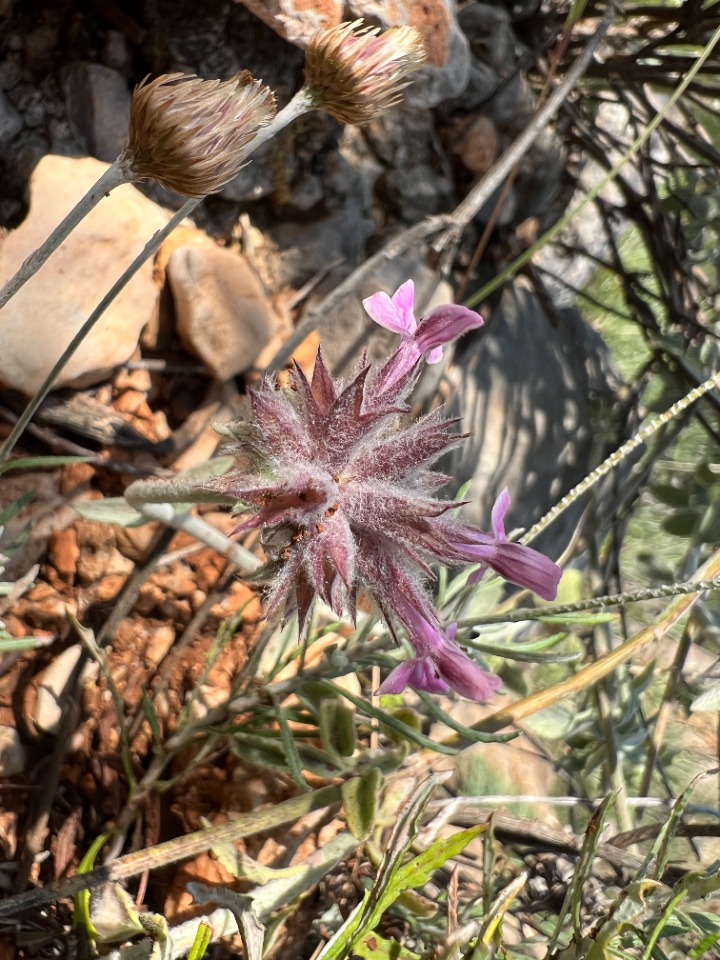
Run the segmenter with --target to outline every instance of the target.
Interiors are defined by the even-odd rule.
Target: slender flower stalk
[[[141,82],[132,98],[129,139],[126,149],[35,252],[0,289],[0,309],[39,270],[53,252],[108,192],[122,184],[150,177],[188,197],[201,198],[220,189],[235,176],[250,153],[293,120],[312,109],[322,108],[343,122],[363,124],[397,102],[410,74],[424,63],[425,55],[421,36],[410,27],[392,28],[379,36],[377,28],[361,28],[361,21],[318,32],[306,55],[306,84],[275,118],[275,97],[269,89],[245,71],[228,80],[207,80],[176,73]]]
[[[237,174],[244,161],[255,146],[253,139],[260,128],[271,121],[275,113],[275,100],[271,91],[245,71],[228,81],[212,80],[206,81],[180,74],[163,75],[150,83],[144,82],[135,90],[131,104],[128,146],[49,236],[0,290],[0,309],[40,269],[50,256],[105,195],[120,185],[149,177],[189,197],[200,198],[219,189]]]
[[[190,198],[161,230],[154,235],[138,256],[113,286],[80,328],[29,402],[0,449],[0,464],[5,463],[34,415],[53,387],[56,380],[84,339],[90,332],[116,297],[148,259],[155,254],[166,237],[199,206],[203,198]],[[4,298],[0,305],[6,302],[31,278],[71,231],[110,189],[127,181],[118,159],[106,172],[53,233],[25,263],[3,289]],[[248,147],[253,150],[299,116],[312,108],[305,91],[301,91],[262,129]]]
[[[40,246],[27,258],[16,272],[0,289],[0,308],[6,304],[41,267],[72,231],[110,191],[127,182],[127,176],[117,159],[103,174]]]
[[[323,108],[342,122],[365,123],[398,101],[409,75],[424,63],[425,55],[421,36],[410,27],[392,28],[379,36],[377,28],[361,28],[359,21],[318,32],[306,54],[306,85],[275,118],[275,95],[245,70],[229,80],[207,80],[177,73],[142,82],[135,90],[132,98],[128,147],[52,233],[0,290],[0,309],[35,274],[70,233],[109,191],[125,183],[150,178],[190,198],[201,198],[215,192],[236,176],[249,154],[294,119],[312,109]]]
[[[488,699],[500,683],[485,673],[454,643],[455,629],[443,630],[427,588],[433,562],[454,565],[480,561],[512,580],[538,589],[542,596],[554,596],[561,570],[532,549],[505,541],[503,519],[510,500],[504,496],[493,517],[493,536],[446,517],[461,505],[433,495],[449,479],[431,468],[439,456],[464,440],[438,410],[408,424],[408,400],[426,357],[436,359],[438,351],[465,330],[476,328],[483,322],[476,313],[451,305],[433,310],[418,322],[413,315],[413,284],[407,283],[392,297],[376,295],[365,304],[371,313],[403,337],[395,353],[379,371],[364,365],[347,384],[332,379],[319,350],[310,380],[297,365],[287,389],[268,379],[250,394],[243,419],[225,429],[236,464],[227,474],[198,484],[198,494],[234,501],[239,518],[236,533],[260,529],[268,561],[261,573],[269,582],[268,615],[284,607],[286,618],[297,613],[301,638],[306,635],[315,598],[321,598],[338,616],[355,614],[359,593],[372,597],[393,633],[402,628],[418,655],[392,672],[380,691],[398,691],[406,685],[438,693],[450,688],[475,700]]]
[[[75,335],[41,385],[28,403],[0,449],[0,465],[6,462],[25,429],[51,390],[57,378],[85,338],[114,300],[146,261],[155,254],[166,237],[202,202],[197,199],[189,199],[171,219],[165,227],[155,233],[140,253],[113,285]]]
[[[363,21],[359,20],[319,31],[311,40],[306,52],[305,71],[305,86],[310,92],[315,106],[324,110],[342,123],[366,124],[382,112],[400,101],[402,92],[409,82],[408,77],[425,64],[426,56],[423,40],[415,29],[407,26],[393,27],[381,34],[378,28],[362,26]]]

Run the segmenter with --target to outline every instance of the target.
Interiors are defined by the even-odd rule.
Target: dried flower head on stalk
[[[343,123],[358,124],[368,123],[379,113],[400,101],[402,91],[408,84],[407,76],[424,66],[426,55],[423,40],[414,28],[405,26],[393,27],[382,33],[375,27],[363,27],[361,20],[322,30],[313,36],[306,52],[305,67],[305,83],[315,106],[321,108]]]
[[[236,176],[249,153],[258,129],[271,121],[276,113],[274,93],[260,81],[255,81],[248,71],[243,71],[228,80],[204,80],[195,76],[178,73],[163,75],[149,82],[144,81],[134,90],[130,115],[129,143],[120,160],[130,180],[151,178],[185,196],[199,198],[216,192]]]
[[[478,578],[487,567],[550,600],[555,597],[561,571],[551,560],[529,547],[506,541],[503,520],[510,499],[504,491],[493,513],[493,534],[487,534],[447,515],[462,505],[433,496],[450,479],[430,468],[442,453],[462,442],[464,436],[450,430],[458,421],[443,420],[438,410],[408,424],[408,399],[425,361],[437,361],[444,345],[483,322],[477,313],[455,304],[435,308],[418,322],[413,313],[414,287],[410,280],[391,297],[381,292],[363,302],[372,319],[400,334],[401,341],[390,359],[377,370],[366,364],[347,384],[332,379],[319,350],[310,381],[297,365],[289,389],[269,379],[250,394],[246,417],[226,429],[237,460],[226,475],[201,483],[202,489],[233,499],[242,518],[235,533],[260,528],[269,562],[264,572],[269,579],[268,616],[287,602],[286,615],[297,611],[301,636],[306,632],[313,603],[318,596],[340,617],[347,611],[354,619],[359,589],[373,597],[392,632],[402,627],[418,656],[394,669],[382,686],[380,692],[397,692],[407,685],[437,693],[451,688],[472,699],[486,700],[500,685],[455,644],[453,628],[443,629],[426,586],[433,561],[448,565],[481,563]]]

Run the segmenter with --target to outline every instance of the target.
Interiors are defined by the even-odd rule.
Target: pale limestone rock
[[[62,716],[63,706],[69,696],[76,695],[77,688],[67,689],[71,677],[81,657],[83,648],[81,644],[75,644],[62,652],[43,670],[38,679],[37,697],[33,713],[33,719],[37,727],[47,733],[54,733],[58,730]],[[98,664],[89,661],[83,666],[79,681],[80,685],[98,674]]]
[[[29,395],[36,390],[82,324],[154,232],[165,225],[170,216],[130,184],[114,189],[80,224],[33,278],[0,310],[0,383]],[[108,167],[93,158],[72,158],[48,155],[39,162],[30,181],[30,212],[19,228],[0,241],[0,284],[4,283],[40,244]],[[57,380],[55,388],[70,385],[85,386],[103,380],[114,367],[125,362],[135,350],[141,331],[154,312],[158,294],[151,261],[140,269],[96,324]]]
[[[167,274],[175,303],[177,328],[184,345],[201,359],[218,380],[225,380],[250,368],[275,333],[277,322],[272,306],[256,276],[244,258],[233,251],[205,244],[192,244],[175,250],[168,263]]]
[[[65,98],[67,116],[81,150],[103,161],[112,162],[119,156],[127,143],[131,96],[127,82],[118,71],[104,65],[83,61],[75,61],[64,66],[59,73]]]
[[[170,651],[175,641],[176,635],[175,628],[169,624],[162,624],[151,631],[144,653],[144,658],[147,663],[156,668],[165,658]]]
[[[296,45],[304,48],[315,32],[323,28],[339,25],[343,20],[343,0],[236,0],[244,5],[283,38]]]
[[[14,728],[6,726],[0,726],[0,777],[10,777],[24,772],[26,761],[25,751],[21,743],[18,732]]]

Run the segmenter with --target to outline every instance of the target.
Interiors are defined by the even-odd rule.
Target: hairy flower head
[[[418,656],[393,672],[380,691],[398,691],[408,684],[431,692],[451,688],[476,700],[488,699],[500,682],[484,673],[454,642],[454,630],[443,631],[426,586],[434,561],[453,566],[475,561],[550,598],[556,592],[561,570],[549,560],[526,546],[506,542],[503,520],[510,501],[505,494],[493,515],[492,536],[446,516],[462,505],[435,496],[449,478],[432,469],[436,459],[465,438],[454,430],[457,423],[435,411],[413,422],[408,416],[408,399],[420,373],[423,359],[463,332],[483,323],[478,315],[463,307],[438,307],[418,322],[414,319],[412,287],[405,284],[392,298],[365,301],[372,316],[379,312],[403,338],[394,355],[378,370],[364,365],[348,383],[332,379],[319,350],[311,379],[296,365],[289,388],[269,379],[249,395],[245,417],[226,429],[236,458],[234,466],[226,475],[202,482],[201,489],[235,501],[240,520],[235,532],[260,529],[269,561],[264,572],[270,583],[268,615],[286,604],[286,615],[296,611],[303,637],[316,596],[341,616],[347,612],[354,618],[359,591],[372,596],[392,631],[402,627]]]
[[[402,91],[407,85],[409,75],[424,65],[426,56],[423,40],[415,28],[404,26],[391,28],[382,34],[377,27],[362,27],[362,20],[321,30],[313,36],[306,52],[305,71],[305,85],[312,97],[315,106],[321,108],[343,123],[364,124],[400,100]]]
[[[216,192],[236,176],[248,154],[258,129],[272,120],[275,114],[275,97],[268,87],[253,79],[249,72],[244,71],[227,80],[204,80],[194,76],[178,73],[163,75],[149,82],[145,80],[135,89],[131,104],[128,145],[120,161],[129,179],[151,178],[185,196],[198,198]]]

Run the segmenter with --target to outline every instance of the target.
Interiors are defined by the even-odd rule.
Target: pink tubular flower
[[[417,691],[433,693],[447,693],[450,689],[448,683],[440,676],[437,668],[430,657],[422,657],[404,661],[394,668],[376,691],[376,695],[400,694],[408,685]]]
[[[402,340],[395,354],[379,373],[378,380],[383,389],[393,384],[414,368],[421,359],[431,364],[439,362],[442,358],[444,346],[468,331],[482,326],[484,320],[478,314],[461,305],[444,305],[433,309],[417,323],[414,313],[414,282],[408,279],[391,297],[382,291],[363,300],[363,306],[370,317],[379,325],[401,336]]]
[[[468,578],[468,583],[473,584],[479,582],[489,566],[511,583],[530,589],[544,599],[550,601],[555,599],[562,571],[555,563],[539,552],[525,545],[508,541],[505,532],[504,518],[511,504],[509,492],[506,487],[498,497],[493,507],[491,518],[493,534],[489,535],[466,525],[448,523],[442,531],[447,538],[445,545],[457,560],[480,563],[480,567]]]
[[[444,633],[403,599],[398,597],[394,610],[405,627],[409,638],[416,649],[418,656],[395,667],[378,689],[377,694],[399,693],[408,685],[417,690],[429,692],[446,692],[451,688],[467,698],[480,702],[488,700],[503,683],[499,678],[486,673],[453,642],[457,631],[453,624]]]

